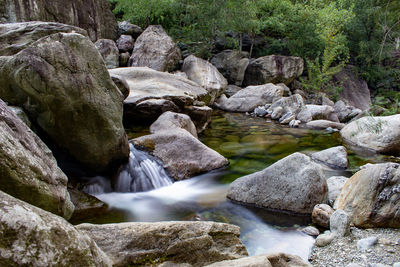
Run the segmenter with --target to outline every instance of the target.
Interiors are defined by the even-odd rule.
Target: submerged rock
[[[0,129],[1,133],[0,138],[0,189],[11,195],[43,209],[69,219],[74,211],[74,206],[70,200],[70,196],[67,190],[67,181],[68,179],[58,166],[56,161],[48,147],[26,126],[6,105],[1,99],[0,102]]]
[[[167,34],[164,30],[161,25],[151,25],[137,38],[128,66],[137,67],[148,67],[158,71],[172,71],[175,67],[181,58],[181,52],[179,48]]]
[[[382,117],[364,117],[350,123],[343,128],[340,133],[345,142],[367,149],[371,149],[379,153],[395,155],[400,155],[400,114]]]
[[[382,164],[370,164],[352,176],[346,183],[342,189],[340,194],[335,203],[336,208],[345,210],[351,218],[355,226],[360,227],[389,227],[400,228],[400,215],[398,211],[400,208],[400,165],[395,163],[384,163]]]
[[[327,195],[327,187],[324,174],[321,167],[315,163],[306,155],[299,153],[295,153],[280,160],[264,170],[239,178],[232,183],[229,188],[227,197],[232,200],[248,204],[252,204],[267,208],[294,212],[304,214],[311,214],[313,209],[316,204],[324,203]]]
[[[159,222],[157,223],[127,223],[96,225],[88,224],[77,225],[77,229],[87,234],[94,239],[97,244],[111,259],[114,266],[120,266],[143,265],[153,263],[161,264],[166,261],[173,262],[173,264],[187,263],[197,266],[204,266],[211,263],[224,260],[237,259],[248,255],[244,246],[239,239],[240,232],[238,227],[233,225],[213,222]]]
[[[111,261],[89,236],[79,231],[62,218],[33,206],[14,198],[7,194],[0,191],[0,238],[1,242],[0,265],[3,266],[86,266],[101,267],[111,266]]]
[[[239,91],[228,99],[224,94],[215,102],[215,106],[223,110],[233,112],[252,112],[256,107],[271,103],[275,100],[281,98],[283,95],[283,88],[270,83],[258,86],[250,86],[243,89]]]
[[[23,107],[35,123],[61,148],[65,150],[86,167],[96,171],[105,171],[111,166],[127,159],[129,152],[128,142],[122,122],[122,107],[121,94],[111,79],[101,57],[91,41],[87,37],[73,33],[58,33],[42,38],[27,48],[12,56],[6,57],[0,57],[0,97],[11,104]]]

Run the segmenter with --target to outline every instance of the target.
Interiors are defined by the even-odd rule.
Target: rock
[[[283,124],[288,124],[293,120],[295,120],[296,116],[296,115],[290,112],[287,113],[283,115],[282,116],[279,120],[280,123]]]
[[[132,51],[134,47],[134,40],[131,35],[122,35],[118,38],[120,39],[117,39],[116,44],[120,52],[132,52]]]
[[[123,52],[125,53],[120,53],[119,56],[119,66],[122,67],[126,67],[128,66],[128,62],[130,57],[131,56],[129,52]]]
[[[210,103],[212,104],[224,91],[227,86],[227,81],[217,69],[210,63],[204,60],[191,55],[184,60],[182,68],[182,71],[186,73],[187,77],[201,86],[206,89],[211,97]]]
[[[0,191],[0,237],[1,243],[0,266],[91,266],[95,267],[100,266],[111,266],[111,261],[97,245],[94,241],[85,234],[78,231],[70,224],[62,218],[26,203]]]
[[[354,118],[362,113],[362,111],[352,106],[347,105],[341,100],[339,101],[337,101],[334,106],[334,109],[340,122],[347,122]]]
[[[272,209],[284,210],[304,214],[311,214],[314,206],[325,201],[327,194],[327,187],[324,174],[320,166],[311,161],[309,157],[300,153],[295,153],[280,160],[262,171],[258,172],[239,178],[232,183],[229,188],[227,197],[231,200]]]
[[[312,226],[308,226],[306,227],[301,229],[300,231],[308,235],[313,236],[318,236],[320,233],[318,229]]]
[[[268,114],[268,113],[264,106],[260,106],[255,108],[253,113],[254,113],[255,116],[263,117]]]
[[[334,109],[332,106],[324,105],[306,105],[306,108],[310,111],[311,115],[314,120],[329,120],[329,119],[331,115],[334,111]]]
[[[348,165],[347,152],[345,147],[343,146],[336,146],[338,147],[333,147],[322,151],[313,153],[310,157],[317,162],[320,162],[334,169],[347,169]]]
[[[73,212],[74,208],[67,190],[67,181],[68,179],[58,166],[56,161],[48,147],[28,128],[26,124],[19,119],[14,112],[10,110],[4,102],[0,99],[0,128],[1,132],[0,139],[0,190],[5,192],[36,206],[53,213],[69,219]]]
[[[70,187],[69,186],[68,191],[71,197],[71,200],[75,206],[74,212],[72,216],[71,221],[77,221],[86,219],[91,216],[96,217],[100,216],[105,213],[106,213],[108,209],[108,205],[100,200],[93,196],[80,191],[74,188]]]
[[[271,115],[271,119],[276,120],[277,120],[282,117],[284,111],[283,107],[279,106],[275,107],[272,111]]]
[[[244,246],[239,239],[240,232],[239,227],[233,225],[213,222],[160,222],[156,223],[127,223],[96,225],[88,224],[77,225],[77,229],[87,234],[94,239],[97,244],[111,259],[114,266],[124,266],[143,265],[151,263],[161,263],[165,261],[171,261],[177,264],[182,263],[188,263],[197,266],[203,266],[215,262],[225,260],[235,259],[247,256],[247,252]]]
[[[0,23],[8,22],[39,21],[57,22],[75,26],[85,29],[93,42],[99,39],[111,39],[115,40],[117,36],[117,24],[116,19],[112,13],[108,1],[104,0],[94,0],[90,1],[82,0],[68,0],[64,1],[58,0],[33,0],[27,2],[23,0],[17,0],[13,1],[4,1],[5,9],[0,9]]]
[[[400,129],[400,114],[382,117],[363,117],[346,125],[340,132],[344,141],[357,146],[375,151],[379,153],[395,155],[400,155]]]
[[[269,109],[271,111],[272,111],[277,107],[282,107],[283,109],[283,114],[290,113],[294,114],[295,115],[299,114],[305,107],[304,101],[302,97],[303,96],[297,95],[299,94],[295,94],[289,97],[283,97],[273,102]]]
[[[310,104],[319,105],[323,105],[334,106],[334,102],[330,100],[326,93],[318,92],[313,95],[310,95],[308,98],[308,100]]]
[[[242,85],[246,69],[249,63],[248,55],[246,52],[242,52],[235,50],[226,50],[216,55],[212,58],[211,62],[228,81],[230,83],[238,86]]]
[[[374,236],[372,237],[364,238],[357,241],[357,247],[359,251],[365,252],[378,242],[378,238]]]
[[[222,156],[215,151],[207,147],[187,131],[180,129],[172,129],[164,131],[160,131],[153,134],[140,137],[133,140],[134,145],[149,151],[166,165],[166,169],[170,175],[172,177],[176,180],[180,180],[195,176],[195,175],[206,172],[226,166],[229,163],[227,159]]]
[[[300,126],[301,122],[300,120],[292,120],[291,122],[290,120],[289,127],[292,128],[298,128]]]
[[[342,71],[338,73],[333,76],[333,80],[340,84],[343,89],[340,93],[339,98],[346,101],[351,105],[362,110],[368,110],[371,104],[370,92],[366,81],[359,79],[355,74],[354,67],[345,67]]]
[[[268,83],[285,83],[286,85],[290,84],[293,80],[301,75],[303,71],[304,67],[304,62],[302,58],[296,57],[279,56],[275,55],[270,55],[251,60],[246,70],[244,80],[244,85],[258,85]]]
[[[282,87],[284,90],[284,96],[287,97],[292,95],[290,88],[285,84],[284,83],[280,83],[275,85]]]
[[[175,67],[181,58],[181,53],[179,48],[167,34],[164,30],[161,25],[150,25],[136,40],[135,46],[128,64],[128,66],[139,67],[148,67],[158,71],[172,71]]]
[[[393,267],[400,267],[400,262],[395,262],[393,265]]]
[[[333,205],[333,204],[339,195],[345,183],[347,182],[348,178],[343,176],[333,176],[327,179],[328,190],[328,194],[329,204]]]
[[[345,124],[341,123],[334,122],[325,120],[314,120],[316,121],[311,121],[305,124],[306,128],[318,130],[324,130],[330,127],[334,129],[342,130],[340,129],[344,128]]]
[[[112,81],[97,50],[89,39],[79,34],[69,33],[57,33],[41,39],[26,49],[13,56],[5,57],[0,57],[0,97],[12,105],[23,106],[30,117],[59,147],[65,150],[86,167],[96,171],[104,171],[127,159],[129,152],[128,142],[122,122],[122,110],[121,95],[118,89]]]
[[[23,109],[19,107],[13,106],[9,106],[9,109],[15,113],[18,117],[20,119],[30,128],[32,124],[31,123],[28,116],[27,115]]]
[[[316,238],[315,245],[319,247],[323,247],[328,245],[335,239],[336,235],[333,233],[329,231],[325,231],[324,233],[320,235]]]
[[[313,120],[313,117],[311,111],[307,108],[302,108],[298,114],[297,114],[296,118],[302,122],[305,123],[307,123]]]
[[[371,227],[387,227],[400,228],[400,215],[398,211],[400,208],[399,194],[400,190],[400,165],[395,163],[384,163],[382,164],[371,164],[362,169],[355,174],[347,181],[335,203],[335,207],[347,211],[355,226],[364,228]]]
[[[130,35],[136,38],[143,32],[141,28],[141,27],[138,26],[130,23],[129,21],[124,21],[122,22],[118,22],[118,35]]]
[[[112,80],[117,87],[121,93],[122,97],[122,100],[126,99],[129,95],[130,92],[128,83],[127,82],[123,77],[115,74],[110,74],[110,76]]]
[[[87,36],[87,32],[80,28],[69,25],[59,23],[51,22],[43,22],[31,21],[33,22],[10,23],[0,24],[0,56],[10,56],[15,54],[19,52],[28,47],[41,38],[56,33],[78,33],[82,35]]]
[[[348,235],[350,231],[350,222],[351,224],[350,218],[347,213],[339,208],[331,215],[330,220],[330,229],[333,234],[337,237],[342,237]]]
[[[186,106],[183,112],[188,115],[189,115],[191,119],[195,125],[197,129],[198,134],[199,133],[205,130],[209,123],[211,122],[212,108],[211,108],[207,106]]]
[[[173,129],[184,129],[196,138],[198,138],[196,128],[188,115],[182,114],[167,111],[160,116],[150,127],[150,132],[152,133],[156,133],[162,131],[167,131]]]
[[[102,56],[105,64],[108,69],[118,68],[119,64],[119,52],[117,47],[114,41],[113,40],[105,39],[99,39],[99,40],[95,42],[95,46]]]
[[[224,93],[228,98],[232,96],[238,92],[244,88],[241,88],[241,87],[234,85],[228,85],[227,88],[226,88]]]
[[[335,212],[334,211],[329,205],[325,204],[319,204],[315,206],[312,212],[312,222],[317,225],[325,228],[329,228],[329,223],[331,215]]]
[[[279,98],[283,96],[283,89],[270,83],[258,86],[250,86],[243,89],[229,98],[229,100],[224,94],[215,102],[215,106],[223,110],[233,112],[252,112],[256,107],[270,103]]]

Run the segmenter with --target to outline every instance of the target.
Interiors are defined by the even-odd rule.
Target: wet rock
[[[74,208],[67,190],[67,181],[68,179],[58,166],[56,161],[48,147],[28,128],[26,124],[19,119],[14,112],[10,110],[4,102],[0,99],[0,128],[1,132],[0,139],[0,189],[13,196],[53,213],[64,217],[68,219],[71,217]]]
[[[367,237],[369,238],[364,238],[357,241],[357,246],[358,250],[362,251],[363,252],[367,251],[369,249],[378,242],[378,238],[376,237]]]
[[[26,203],[0,191],[0,238],[2,245],[0,257],[0,266],[91,266],[95,267],[100,266],[111,266],[110,260],[91,238],[77,230],[70,224],[62,218]]]
[[[60,148],[65,150],[87,168],[97,171],[104,171],[114,164],[118,164],[126,159],[130,153],[126,134],[122,122],[122,107],[121,94],[111,79],[101,57],[91,41],[82,35],[73,33],[57,33],[52,35],[42,38],[26,49],[13,56],[0,58],[0,97],[7,102],[24,108],[31,118]]]
[[[400,128],[400,114],[383,117],[364,117],[350,123],[341,130],[341,135],[344,140],[349,143],[364,148],[373,150],[379,153],[395,155],[400,155],[400,131],[396,130]]]
[[[17,0],[13,1],[3,1],[5,7],[0,10],[0,23],[9,22],[38,21],[57,22],[75,26],[86,30],[90,38],[93,42],[99,39],[111,39],[115,40],[117,37],[117,24],[115,16],[113,15],[108,1],[104,0],[94,0],[90,1],[82,0],[36,0],[32,1]]]
[[[228,81],[230,83],[238,86],[242,85],[246,69],[249,63],[248,55],[246,52],[242,52],[235,50],[226,50],[216,55],[212,58],[211,62],[220,72]]]
[[[314,120],[316,121],[311,121],[307,123],[306,123],[305,127],[311,129],[320,130],[324,130],[330,127],[331,128],[341,130],[343,127],[344,129],[345,124],[341,123],[334,122],[325,120]]]
[[[320,162],[332,168],[337,169],[347,169],[348,165],[347,154],[346,148],[342,146],[336,146],[338,147],[333,147],[319,152],[313,153],[311,156],[312,159],[318,162]]]
[[[317,225],[325,228],[329,228],[329,223],[331,215],[335,212],[334,211],[329,205],[325,204],[318,204],[313,208],[312,215],[312,222]]]
[[[189,80],[191,80],[195,82],[207,90],[211,98],[210,103],[211,104],[222,94],[227,86],[227,81],[217,69],[210,63],[204,60],[191,55],[184,60],[182,68],[182,71],[185,72]]]
[[[150,127],[150,132],[152,133],[156,133],[160,131],[167,131],[173,129],[184,129],[196,138],[198,137],[196,128],[188,115],[182,114],[167,111],[160,116]]]
[[[105,39],[101,39],[97,41],[96,40],[95,45],[96,49],[98,49],[103,58],[105,64],[108,69],[118,68],[119,64],[119,52],[117,47],[114,41],[113,40]]]
[[[87,32],[80,28],[69,25],[58,23],[53,22],[49,22],[29,21],[31,22],[11,23],[0,24],[0,56],[10,56],[15,54],[30,46],[32,44],[41,38],[48,36],[55,33],[78,33],[82,35],[87,36]]]
[[[121,53],[128,52],[132,52],[132,51],[134,47],[134,40],[131,35],[122,35],[117,39],[116,44],[118,48]]]
[[[333,205],[333,204],[339,195],[345,183],[347,182],[348,178],[343,176],[333,176],[327,179],[328,190],[328,194],[329,204]]]
[[[400,197],[400,165],[395,163],[385,163],[381,164],[370,164],[355,174],[347,181],[335,203],[335,207],[347,211],[355,226],[362,227],[400,227],[400,215],[398,211],[400,207],[400,201],[398,201]]]
[[[175,264],[186,263],[192,264],[196,266],[203,266],[218,261],[235,259],[247,256],[247,252],[244,246],[239,239],[240,232],[239,227],[227,224],[211,222],[159,222],[157,223],[127,223],[96,225],[88,224],[82,224],[77,226],[78,229],[93,238],[98,245],[111,259],[114,266],[119,266],[142,265],[148,263],[156,263],[160,264],[165,261],[169,261]]]
[[[257,205],[262,207],[274,209],[290,211],[305,214],[311,214],[315,205],[325,201],[327,194],[327,187],[324,175],[320,166],[311,161],[309,157],[300,153],[295,153],[280,160],[264,170],[239,178],[232,183],[229,188],[227,197],[232,200],[244,203]]]
[[[130,35],[135,38],[136,38],[144,31],[138,26],[133,24],[128,21],[121,21],[123,22],[118,22],[118,35]]]
[[[250,86],[243,89],[229,98],[223,95],[215,102],[215,106],[223,110],[234,112],[252,112],[256,107],[270,103],[279,98],[283,96],[283,89],[270,83],[265,85],[255,86]]]
[[[136,40],[135,46],[128,64],[128,66],[137,67],[148,67],[158,71],[172,71],[175,67],[181,58],[181,53],[179,48],[167,34],[164,30],[161,25],[150,25]]]
[[[348,235],[350,230],[350,226],[351,220],[348,214],[344,211],[339,208],[331,215],[330,220],[330,229],[333,234],[337,237],[342,237]]]
[[[294,79],[302,74],[304,66],[304,60],[298,57],[288,57],[284,56],[270,55],[251,60],[246,70],[244,80],[244,85],[258,85],[268,83],[281,83],[290,84]]]

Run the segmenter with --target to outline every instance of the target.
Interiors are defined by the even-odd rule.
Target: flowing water
[[[309,217],[280,214],[253,207],[247,207],[232,203],[226,200],[226,193],[230,183],[237,178],[263,169],[284,157],[295,152],[302,152],[307,154],[342,144],[339,133],[324,131],[314,131],[302,129],[291,129],[261,118],[255,118],[242,114],[214,112],[211,124],[207,130],[200,135],[200,140],[229,159],[231,165],[223,170],[218,170],[183,181],[172,183],[162,167],[158,161],[144,152],[136,150],[131,144],[131,152],[129,164],[124,168],[117,180],[115,187],[115,192],[111,192],[111,186],[107,180],[96,177],[90,185],[86,187],[86,191],[96,195],[100,199],[110,205],[112,211],[118,211],[122,216],[93,219],[91,222],[100,223],[122,221],[159,221],[202,220],[231,223],[241,227],[241,239],[246,246],[250,255],[256,255],[271,252],[285,252],[298,255],[307,260],[314,239],[302,233],[298,230],[301,225],[307,225],[310,221]],[[365,154],[361,156],[349,150],[349,169],[344,171],[326,170],[327,175],[342,175],[349,176],[365,163],[388,160],[374,155]],[[136,129],[131,134],[132,138],[148,133],[146,128]]]

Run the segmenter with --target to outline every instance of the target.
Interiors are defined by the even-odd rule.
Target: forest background
[[[334,97],[341,91],[340,87],[332,81],[332,77],[346,66],[357,72],[358,76],[367,81],[373,97],[373,107],[382,106],[387,109],[386,114],[400,113],[400,0],[222,0],[109,0],[118,19],[127,20],[144,28],[148,25],[159,24],[187,51],[205,59],[210,59],[213,54],[223,49],[235,49],[249,51],[249,57],[255,58],[271,54],[297,56],[302,57],[306,63],[305,77],[300,78],[302,89],[311,92],[325,92]]]

